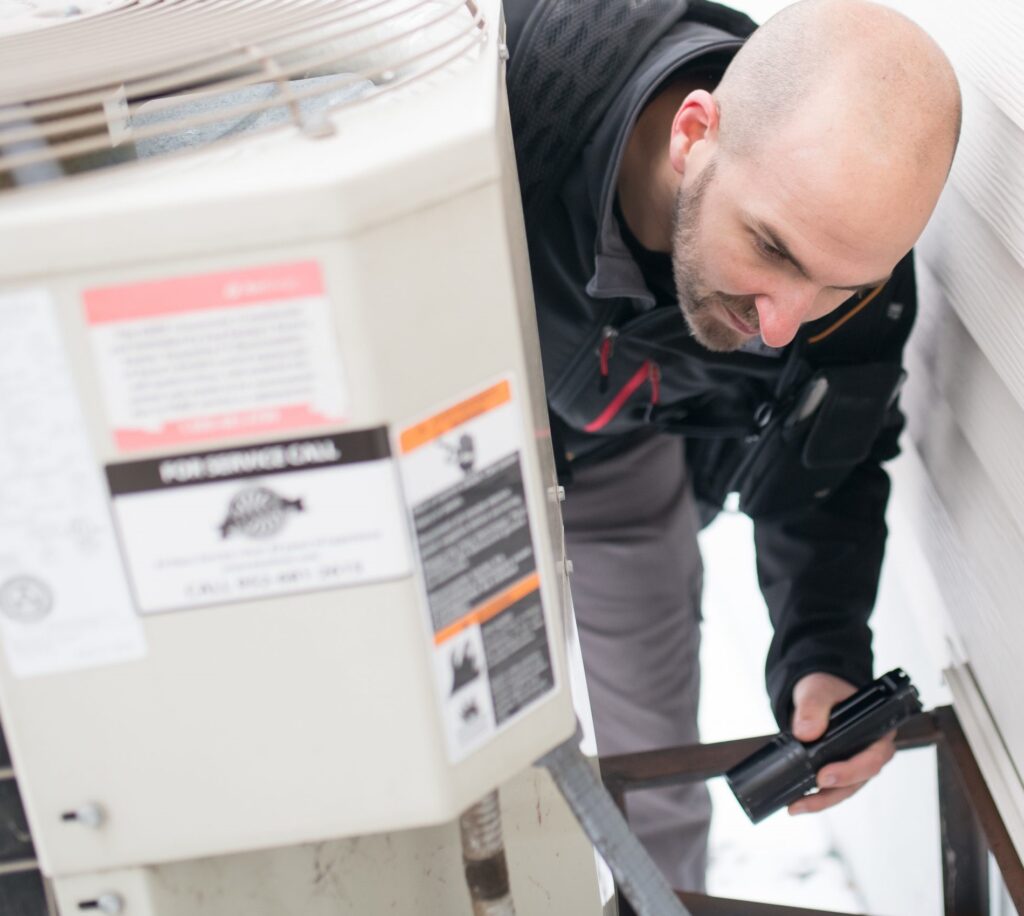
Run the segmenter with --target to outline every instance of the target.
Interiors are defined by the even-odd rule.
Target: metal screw
[[[114,892],[104,892],[93,900],[81,901],[78,905],[78,910],[94,910],[106,914],[112,914],[112,916],[123,913],[125,909],[124,899],[118,894]]]
[[[98,907],[101,912],[108,914],[119,914],[123,912],[125,907],[123,898],[119,894],[109,892],[100,895],[98,899]]]
[[[76,822],[93,829],[98,829],[103,825],[106,819],[106,814],[102,806],[97,803],[89,802],[72,811],[65,812],[60,816],[63,822]]]

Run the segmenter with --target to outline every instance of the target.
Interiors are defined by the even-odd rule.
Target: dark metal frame
[[[937,758],[945,916],[989,916],[988,852],[992,853],[1016,910],[1024,916],[1024,869],[952,707],[944,706],[914,717],[897,731],[896,750],[936,746]],[[768,736],[600,758],[602,778],[621,810],[625,811],[625,793],[629,790],[705,780],[722,774],[768,740]],[[834,916],[823,911],[734,900],[679,892],[679,896],[694,916]]]

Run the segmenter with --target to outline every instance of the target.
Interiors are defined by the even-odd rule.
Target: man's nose
[[[814,308],[815,300],[818,291],[810,287],[805,288],[801,286],[789,290],[755,296],[755,306],[758,312],[760,333],[765,344],[771,347],[783,347],[793,340],[802,324],[810,317]]]

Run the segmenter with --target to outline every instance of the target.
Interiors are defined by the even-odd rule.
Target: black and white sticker
[[[148,613],[354,585],[403,576],[410,572],[409,536],[385,427],[107,465],[107,481],[138,607]]]
[[[510,380],[505,379],[400,430],[397,440],[404,486],[410,509],[432,639],[436,682],[450,758],[456,762],[477,749],[554,689],[555,681],[523,475],[521,418]]]

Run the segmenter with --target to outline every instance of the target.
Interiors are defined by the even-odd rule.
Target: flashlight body
[[[813,742],[800,742],[788,732],[782,732],[726,773],[727,782],[751,821],[755,824],[814,789],[818,771],[829,763],[849,758],[864,749],[922,709],[916,690],[903,670],[895,669],[867,685],[833,708],[825,735]]]

